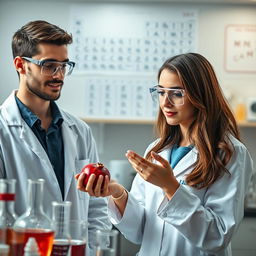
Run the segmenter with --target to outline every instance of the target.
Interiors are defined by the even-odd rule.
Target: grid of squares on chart
[[[155,119],[158,109],[157,104],[152,101],[152,100],[148,89],[154,85],[152,80],[139,78],[123,78],[92,78],[86,79],[85,88],[85,114],[86,118],[104,118],[115,119],[150,120]]]
[[[86,32],[83,32],[85,25],[83,21],[78,20],[74,21],[74,41],[71,52],[72,53],[72,57],[76,63],[76,71],[84,71],[95,72],[99,71],[114,72],[118,71],[141,72],[155,72],[167,58],[177,54],[194,51],[196,51],[196,22],[195,18],[190,20],[162,21],[144,21],[144,33],[139,37],[100,37],[86,36]]]

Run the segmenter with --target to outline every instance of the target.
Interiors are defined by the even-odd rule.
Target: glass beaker
[[[52,222],[50,218],[44,213],[42,204],[43,200],[43,196],[44,180],[42,179],[34,180],[28,179],[28,205],[25,213],[20,216],[15,222],[13,228],[14,231],[13,236],[13,246],[15,256],[19,256],[24,254],[24,249],[25,245],[30,237],[34,237],[38,245],[41,255],[49,256],[52,250],[52,247],[54,235],[54,231]]]
[[[13,238],[13,225],[17,218],[18,217],[14,210],[15,196],[15,190],[16,180],[14,179],[0,179],[0,242],[8,244],[10,247],[10,253],[8,254],[12,255],[11,251],[11,247]]]
[[[117,254],[117,241],[119,232],[118,231],[113,229],[114,230],[97,230],[96,233],[96,256],[116,256]]]
[[[86,251],[87,233],[87,223],[85,220],[81,220],[71,219],[70,221],[70,225],[71,245],[71,256],[84,256],[86,255]]]
[[[52,251],[51,256],[64,256],[68,255],[71,242],[70,227],[70,208],[72,203],[70,201],[67,201],[63,202],[52,202],[52,218],[54,225],[55,234],[54,238],[53,247]]]

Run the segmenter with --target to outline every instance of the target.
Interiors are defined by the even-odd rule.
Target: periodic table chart
[[[74,75],[84,75],[85,94],[85,109],[84,113],[86,118],[93,118],[128,119],[150,120],[155,119],[158,108],[152,101],[149,92],[149,88],[157,84],[157,71],[166,59],[177,54],[197,51],[197,12],[193,10],[172,10],[166,15],[159,16],[146,13],[119,12],[115,13],[109,10],[101,10],[93,11],[83,5],[74,5],[71,11],[71,15],[70,24],[73,37],[73,43],[70,50],[71,54],[71,59],[75,61],[76,65]]]
[[[106,78],[92,78],[86,78],[86,87],[88,96],[85,101],[86,117],[97,118],[104,119],[108,117],[112,119],[141,120],[151,120],[156,117],[158,109],[156,103],[152,103],[151,97],[149,93],[149,89],[152,85],[150,80],[146,78],[129,78],[125,77],[121,78],[120,77]]]

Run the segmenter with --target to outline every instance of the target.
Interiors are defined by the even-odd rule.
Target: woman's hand
[[[128,150],[126,154],[126,156],[133,167],[138,174],[145,180],[163,189],[169,199],[170,199],[178,188],[179,184],[175,177],[174,177],[172,169],[169,162],[154,152],[151,152],[151,156],[160,164],[156,164],[149,161],[132,151]]]
[[[92,196],[99,197],[104,197],[112,195],[114,197],[118,197],[122,194],[124,190],[123,186],[122,186],[115,181],[113,180],[109,180],[109,179],[108,175],[105,176],[104,185],[102,189],[101,187],[104,179],[103,175],[100,175],[98,179],[97,183],[94,189],[93,188],[93,184],[96,177],[96,175],[95,174],[91,174],[85,187],[84,185],[85,173],[80,173],[82,174],[77,174],[75,175],[75,179],[77,179],[77,188],[81,191],[87,192],[88,193]]]
[[[101,197],[112,196],[112,198],[118,209],[122,217],[125,210],[128,197],[128,195],[124,187],[113,180],[109,180],[109,176],[107,175],[105,176],[104,185],[102,189],[101,186],[103,182],[104,177],[101,175],[99,177],[96,185],[94,189],[93,188],[93,184],[96,177],[95,174],[91,174],[85,187],[83,182],[84,182],[85,175],[86,174],[82,173],[80,174],[76,174],[75,177],[77,180],[77,188],[81,191],[88,192],[90,196]]]

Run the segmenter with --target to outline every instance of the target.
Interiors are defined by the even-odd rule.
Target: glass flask
[[[117,241],[119,232],[117,230],[113,229],[114,230],[97,230],[96,233],[96,256],[116,256],[117,254]]]
[[[14,232],[13,237],[13,248],[15,256],[22,256],[24,253],[24,249],[25,245],[30,237],[34,237],[36,241],[39,248],[40,255],[47,256],[51,254],[52,247],[54,235],[54,231],[52,222],[50,218],[44,213],[42,204],[43,200],[43,196],[44,180],[42,179],[34,180],[28,179],[28,204],[25,213],[20,216],[15,222],[13,228]]]
[[[14,210],[15,198],[15,190],[16,180],[14,179],[0,179],[0,242],[4,244],[8,244],[10,248],[10,253],[9,253],[11,256],[11,249],[13,233],[13,225],[17,218],[18,217]]]
[[[51,253],[52,256],[65,256],[69,255],[69,251],[71,242],[70,227],[70,212],[71,204],[73,204],[69,201],[64,201],[66,202],[52,202],[52,218],[54,225],[55,233],[52,252]]]

